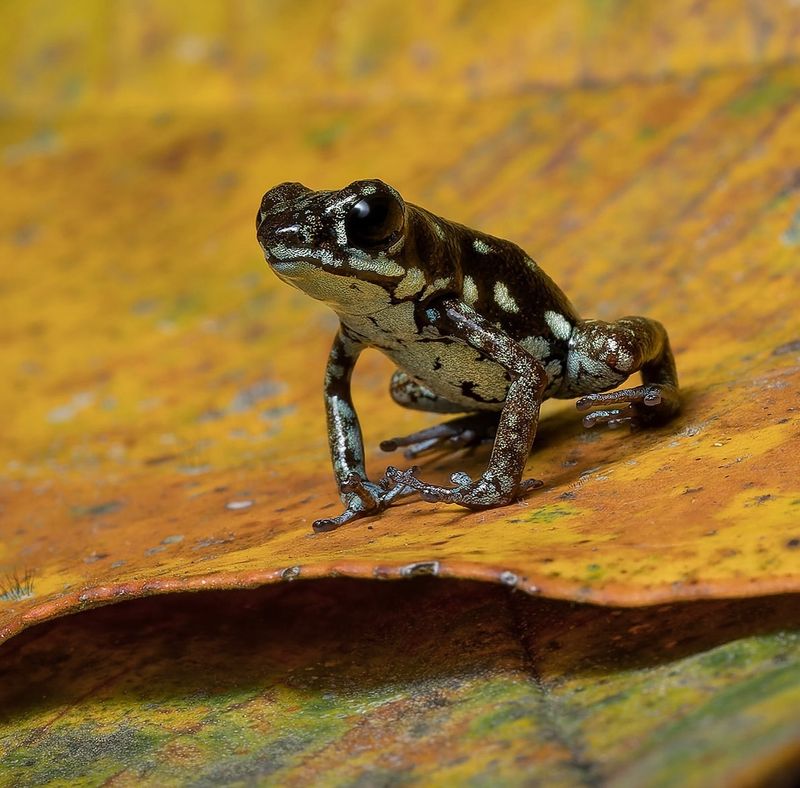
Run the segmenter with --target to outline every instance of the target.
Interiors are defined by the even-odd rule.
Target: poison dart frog
[[[680,409],[676,367],[665,328],[657,321],[632,315],[612,322],[581,319],[567,297],[537,263],[517,245],[442,218],[404,200],[395,189],[379,180],[359,180],[338,191],[314,191],[298,183],[282,183],[265,193],[257,217],[257,237],[269,265],[280,279],[330,306],[341,320],[326,367],[324,390],[330,450],[344,513],[314,521],[315,531],[328,531],[360,517],[376,514],[400,497],[415,493],[426,501],[453,503],[475,511],[505,505],[543,484],[522,476],[534,440],[542,401],[547,398],[575,398],[585,426],[655,425],[667,421]],[[433,485],[417,477],[418,468],[401,470],[391,466],[377,483],[367,479],[361,430],[351,396],[350,379],[359,354],[368,346],[380,350],[397,366],[389,387],[393,400],[404,407],[445,414],[466,414],[436,426],[380,443],[385,452],[405,446],[409,459],[434,450],[451,450],[492,441],[487,469],[476,480],[463,472],[453,473],[450,486]],[[642,385],[610,392],[636,371],[641,371]]]

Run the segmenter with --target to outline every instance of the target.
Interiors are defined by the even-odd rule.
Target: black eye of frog
[[[345,225],[348,242],[351,246],[363,248],[372,248],[390,245],[397,237],[403,225],[403,211],[401,206],[393,196],[381,194],[374,194],[361,199],[350,208],[345,221]]]

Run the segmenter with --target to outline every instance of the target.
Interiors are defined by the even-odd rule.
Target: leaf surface
[[[594,785],[733,785],[791,770],[800,737],[800,599],[797,595],[744,601],[699,602],[634,610],[615,610],[536,599],[487,584],[419,580],[400,585],[329,580],[234,593],[213,593],[137,601],[46,624],[18,637],[0,652],[0,784],[177,784],[212,785],[262,780],[283,785],[421,784]]]
[[[5,49],[9,111],[0,132],[3,140],[0,293],[5,374],[0,399],[3,413],[0,638],[52,616],[134,596],[179,590],[248,587],[285,578],[331,576],[400,577],[422,573],[497,581],[549,597],[633,606],[682,599],[763,595],[800,591],[800,463],[798,459],[800,336],[796,299],[800,278],[800,73],[794,39],[778,34],[797,24],[797,8],[770,5],[761,19],[729,15],[722,3],[697,16],[680,3],[621,13],[648,36],[630,38],[630,57],[610,61],[621,34],[604,11],[569,3],[521,26],[517,4],[491,16],[490,68],[469,43],[488,23],[484,10],[458,17],[460,5],[444,5],[451,32],[430,43],[424,18],[413,15],[390,32],[365,8],[347,6],[352,28],[332,33],[326,4],[257,11],[241,3],[228,29],[211,10],[194,16],[85,3],[67,15],[46,2],[39,9],[5,6],[5,20],[34,32]],[[528,469],[546,486],[517,505],[481,513],[411,502],[329,534],[312,535],[310,521],[339,509],[327,457],[320,379],[336,320],[325,308],[279,283],[265,267],[253,235],[253,216],[263,190],[285,179],[331,188],[366,176],[379,176],[433,211],[519,242],[536,257],[587,317],[646,314],[665,322],[673,342],[685,395],[683,414],[663,429],[638,433],[584,431],[570,403],[549,404]],[[356,396],[373,476],[398,459],[378,452],[379,440],[432,422],[392,404],[385,390],[392,367],[375,354],[359,366]],[[426,461],[423,475],[442,480],[455,470],[480,473],[486,453]],[[278,30],[266,51],[255,61],[257,30]],[[663,36],[687,15],[694,39]],[[56,68],[36,69],[36,52],[53,56]],[[538,47],[541,28],[549,26],[550,49]],[[43,106],[59,108],[52,122],[39,119]],[[268,78],[282,62],[288,69],[284,82]],[[432,78],[412,83],[409,69]]]

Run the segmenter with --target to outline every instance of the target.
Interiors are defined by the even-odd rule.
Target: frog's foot
[[[312,528],[316,533],[331,531],[355,519],[373,515],[382,511],[399,498],[416,493],[416,489],[401,483],[397,483],[385,476],[376,485],[357,474],[353,473],[341,486],[341,494],[347,508],[341,515],[331,518],[324,518],[316,520],[312,523]]]
[[[493,441],[497,429],[499,414],[494,412],[467,415],[402,437],[395,437],[381,442],[380,447],[384,452],[392,452],[401,447],[407,447],[403,455],[408,459],[413,459],[425,453],[437,451],[455,451],[462,448],[472,447]]]
[[[486,509],[506,505],[543,485],[543,481],[533,479],[523,480],[517,484],[508,483],[489,475],[485,475],[476,481],[464,472],[457,472],[451,475],[451,481],[457,486],[450,488],[429,484],[415,477],[416,467],[403,471],[391,466],[386,471],[386,478],[398,485],[402,485],[417,490],[424,501],[456,504],[472,510]]]
[[[678,412],[680,405],[678,391],[674,386],[659,384],[645,384],[637,387],[616,391],[592,394],[581,398],[575,403],[579,412],[597,408],[583,417],[583,424],[587,429],[599,424],[606,424],[610,429],[626,425],[634,427],[650,426],[664,423]]]

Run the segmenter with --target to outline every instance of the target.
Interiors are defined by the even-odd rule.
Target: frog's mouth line
[[[388,260],[384,266],[359,265],[357,260],[351,259],[343,263],[336,261],[330,255],[330,260],[309,258],[305,250],[298,250],[296,257],[289,256],[292,250],[281,248],[277,255],[273,249],[264,249],[266,261],[276,274],[286,277],[304,277],[316,271],[320,271],[341,277],[350,277],[385,286],[398,283],[406,275],[407,271],[397,264]]]

